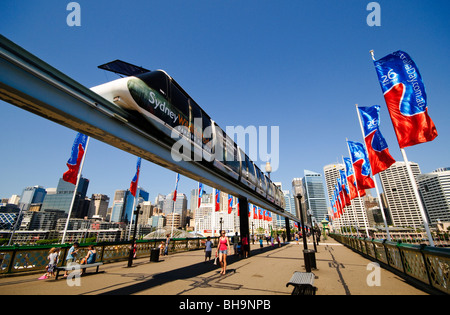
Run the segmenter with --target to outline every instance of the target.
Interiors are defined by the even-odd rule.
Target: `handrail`
[[[423,244],[419,245],[397,242],[390,242],[385,240],[381,240],[348,236],[337,234],[330,234],[334,239],[361,254],[379,262],[395,270],[402,276],[407,279],[413,279],[426,287],[436,289],[443,293],[450,294],[450,248],[441,248],[429,246]]]
[[[54,247],[61,249],[59,259],[58,266],[65,266],[67,253],[72,244],[55,244],[53,245],[38,245],[34,246],[26,245],[0,246],[0,275],[44,271],[48,263],[47,257],[50,249]],[[97,261],[101,261],[107,263],[128,260],[132,241],[121,241],[118,242],[80,243],[77,259],[80,259],[86,255],[88,246],[93,245],[97,251]],[[169,247],[169,254],[186,251],[203,249],[206,238],[178,238],[170,240]],[[165,238],[160,239],[144,240],[138,240],[136,243],[136,258],[149,257],[152,249],[157,247]],[[212,237],[211,240],[216,247],[218,237]]]

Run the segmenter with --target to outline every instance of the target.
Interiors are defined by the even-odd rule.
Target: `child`
[[[205,244],[205,262],[206,262],[208,258],[208,262],[209,261],[211,260],[211,256],[213,243],[211,241],[209,235]]]
[[[263,241],[262,237],[259,238],[260,247],[261,251],[263,248]]]
[[[49,254],[47,258],[49,261],[48,265],[46,267],[47,272],[42,276],[39,278],[40,280],[47,279],[50,277],[56,276],[54,272],[58,262],[58,257],[60,249],[58,248],[51,248],[49,252]]]
[[[160,246],[159,244],[160,256],[163,256],[164,248],[165,250],[165,245],[164,241],[161,241]]]
[[[237,245],[237,251],[239,255],[240,259],[242,255],[242,242],[239,242]]]

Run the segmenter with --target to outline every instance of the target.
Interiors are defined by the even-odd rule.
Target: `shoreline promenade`
[[[161,257],[159,262],[149,262],[148,258],[135,260],[133,266],[128,269],[126,261],[107,264],[100,267],[100,273],[95,274],[93,269],[87,270],[87,274],[79,279],[79,286],[61,277],[57,280],[38,280],[39,274],[12,276],[0,278],[0,295],[226,295],[230,296],[241,295],[291,295],[293,286],[285,286],[295,271],[305,271],[303,256],[303,243],[293,241],[280,247],[270,247],[265,242],[262,251],[257,244],[251,246],[251,256],[246,260],[230,254],[227,259],[228,265],[226,275],[220,275],[220,267],[210,262],[204,263],[204,251],[200,250],[173,254],[173,255]],[[317,276],[314,284],[317,288],[316,295],[427,295],[427,293],[409,284],[405,280],[391,272],[380,267],[378,275],[368,266],[371,261],[329,238],[317,245],[316,261],[317,269],[311,271]],[[376,281],[376,286],[368,286],[368,282]],[[309,243],[307,248],[314,249],[313,244]]]

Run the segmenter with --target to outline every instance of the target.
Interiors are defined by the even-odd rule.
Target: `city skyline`
[[[381,27],[371,27],[366,24],[366,3],[349,3],[346,7],[332,1],[310,3],[290,2],[280,5],[251,1],[240,5],[240,10],[234,10],[236,3],[187,5],[183,2],[148,4],[142,2],[138,15],[126,15],[118,26],[110,12],[127,12],[127,3],[99,1],[95,3],[79,1],[82,9],[82,24],[79,28],[66,26],[66,7],[55,0],[42,3],[5,0],[0,5],[5,14],[0,30],[3,35],[84,85],[90,87],[116,79],[115,75],[97,69],[97,65],[119,58],[152,69],[162,68],[168,71],[220,126],[280,126],[279,151],[280,167],[270,175],[273,180],[288,188],[293,177],[300,177],[305,168],[320,172],[324,165],[341,162],[341,155],[348,156],[345,139],[362,141],[355,106],[381,105],[382,129],[392,155],[398,162],[402,160],[369,52],[372,48],[377,59],[399,49],[409,52],[421,71],[429,99],[429,113],[436,125],[439,135],[434,141],[406,149],[409,160],[419,164],[424,174],[449,165],[449,110],[446,102],[449,92],[443,85],[450,73],[449,64],[435,60],[445,60],[450,48],[445,32],[450,26],[444,13],[450,7],[446,1],[435,1],[431,6],[418,1],[379,1],[382,11]],[[0,128],[0,139],[6,146],[1,165],[0,197],[8,198],[29,186],[40,185],[46,188],[56,187],[58,180],[67,169],[66,164],[76,132],[1,101],[0,110],[3,119]],[[83,176],[90,179],[89,195],[100,193],[113,196],[115,190],[128,188],[134,174],[136,157],[92,138],[88,149]],[[143,160],[139,185],[146,188],[153,201],[158,193],[169,194],[175,187],[175,173]],[[181,176],[179,190],[187,194],[198,182]],[[111,50],[109,37],[104,34],[112,34],[122,43]],[[153,36],[145,37],[122,25],[128,24]],[[168,43],[163,50],[152,49],[159,43]],[[172,21],[171,28],[161,27],[168,18]],[[258,156],[258,165],[264,164],[264,156]],[[150,20],[145,18],[148,11],[155,13]],[[30,37],[29,29],[35,29],[34,35]],[[410,16],[420,16],[420,21]]]

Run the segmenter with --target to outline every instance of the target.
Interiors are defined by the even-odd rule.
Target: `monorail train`
[[[176,81],[163,70],[155,70],[133,75],[118,79],[95,87],[91,89],[102,97],[126,110],[133,116],[138,118],[138,127],[155,136],[166,144],[172,146],[179,138],[190,144],[192,160],[198,163],[206,163],[229,178],[251,190],[255,191],[260,195],[281,208],[285,209],[285,201],[281,190],[272,182],[231,138],[208,115],[184,90]],[[183,150],[187,149],[183,145]]]

